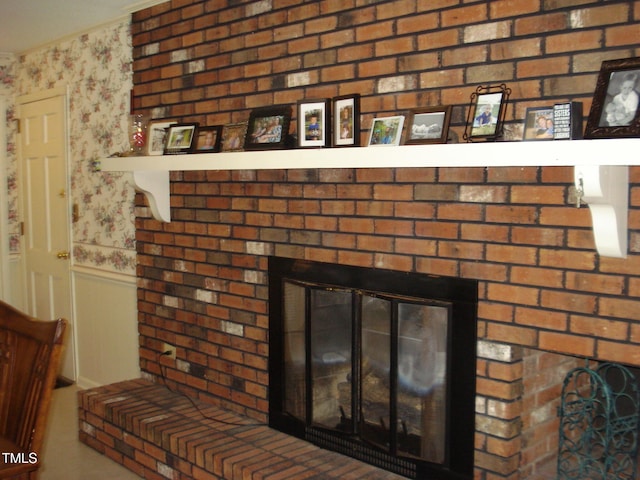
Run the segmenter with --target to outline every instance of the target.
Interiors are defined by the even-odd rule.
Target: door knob
[[[70,255],[71,254],[67,251],[61,251],[56,254],[58,259],[69,259]]]

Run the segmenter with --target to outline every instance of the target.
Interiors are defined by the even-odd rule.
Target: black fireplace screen
[[[473,282],[420,275],[272,258],[270,264],[270,424],[275,428],[409,477],[418,478],[428,474],[430,478],[472,478],[475,386],[475,344],[477,285]]]

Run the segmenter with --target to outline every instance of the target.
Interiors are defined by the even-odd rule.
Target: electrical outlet
[[[167,356],[170,358],[175,359],[176,357],[176,347],[172,345],[167,343],[163,343],[163,355]],[[170,353],[165,353],[168,352]]]

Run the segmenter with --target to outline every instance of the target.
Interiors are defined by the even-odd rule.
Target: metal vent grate
[[[413,462],[405,461],[400,458],[392,456],[356,441],[343,437],[338,437],[333,434],[316,429],[312,427],[307,427],[305,439],[310,442],[320,447],[337,452],[350,457],[387,470],[409,478],[417,478],[416,466]]]

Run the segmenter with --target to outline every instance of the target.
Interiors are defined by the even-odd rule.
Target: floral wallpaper
[[[72,227],[73,239],[72,256],[74,264],[135,275],[134,188],[130,174],[117,174],[97,171],[98,159],[128,149],[127,129],[130,107],[130,92],[132,88],[132,51],[129,21],[123,21],[39,50],[30,51],[17,59],[11,75],[16,97],[60,87],[68,88],[71,195],[72,203],[78,205],[79,220]],[[9,184],[12,198],[17,197],[15,190],[15,159],[13,155],[10,160],[14,163]],[[10,215],[16,224],[19,216],[13,203]],[[12,238],[12,249],[19,250],[19,237]]]
[[[19,251],[20,241],[20,228],[17,209],[18,200],[17,189],[16,159],[15,136],[16,132],[15,111],[15,106],[13,101],[15,80],[15,57],[10,54],[3,54],[0,58],[0,94],[6,97],[7,101],[6,119],[7,131],[7,150],[6,155],[7,167],[8,211],[9,233],[8,231],[10,252],[15,253]]]

